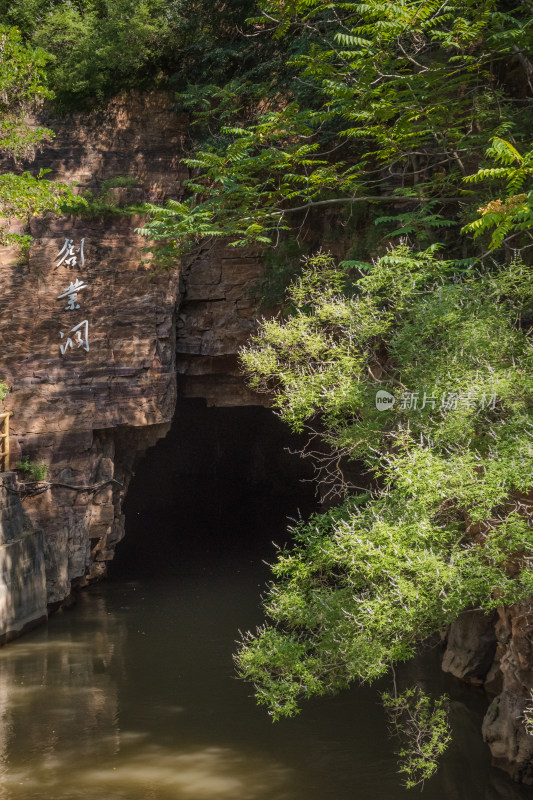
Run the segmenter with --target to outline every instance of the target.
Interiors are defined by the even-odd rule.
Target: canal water
[[[274,559],[273,541],[285,543],[286,515],[309,510],[309,494],[285,492],[264,481],[260,469],[253,481],[239,480],[218,464],[218,484],[200,468],[192,478],[182,475],[171,502],[157,465],[165,464],[164,451],[156,450],[156,458],[141,466],[127,505],[127,536],[117,555],[112,578],[81,593],[76,606],[58,613],[47,624],[0,651],[0,800],[404,800],[420,793],[401,788],[394,751],[379,700],[379,687],[356,686],[334,698],[320,698],[307,703],[298,717],[274,724],[253,699],[250,686],[236,679],[231,656],[240,632],[261,623],[260,594],[269,574],[265,561]],[[445,756],[439,774],[426,784],[422,796],[432,800],[526,800],[533,793],[512,783],[505,774],[490,767],[488,751],[480,737],[480,723],[488,701],[483,694],[440,672],[437,650],[428,650],[415,662],[399,670],[399,681],[418,680],[427,690],[450,693],[454,741]],[[153,480],[160,483],[162,503],[153,500]]]

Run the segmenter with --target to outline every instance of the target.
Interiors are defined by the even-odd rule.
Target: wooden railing
[[[9,471],[10,465],[9,461],[10,459],[9,430],[9,420],[13,412],[2,412],[0,415],[0,471],[5,472]]]

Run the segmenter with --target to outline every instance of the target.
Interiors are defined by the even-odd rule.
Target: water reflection
[[[83,633],[70,623],[74,620],[58,620],[58,625],[42,629],[0,652],[0,732],[2,747],[0,756],[2,779],[0,798],[28,796],[27,792],[37,786],[53,785],[57,775],[65,775],[67,765],[75,766],[85,759],[89,762],[109,756],[119,750],[117,678],[123,668],[122,657],[125,626],[116,616],[107,612],[104,597],[93,597],[91,601],[91,612],[84,615]]]
[[[81,798],[85,800],[129,798],[136,800],[155,798],[163,800],[213,800],[211,798],[252,800],[265,797],[289,798],[283,789],[286,775],[284,770],[260,761],[256,763],[232,751],[213,747],[187,753],[174,753],[159,747],[147,746],[142,751],[120,761],[117,767],[106,761],[94,767],[80,767],[58,759],[53,763],[43,763],[33,768],[30,775],[26,770],[12,771],[3,785],[3,797],[56,798]]]
[[[78,606],[53,618],[49,625],[0,651],[0,800],[290,800],[400,800],[416,796],[399,788],[393,751],[375,689],[357,688],[338,697],[310,702],[300,717],[274,726],[251,699],[249,687],[234,679],[231,655],[236,629],[256,623],[258,585],[265,573],[259,562],[218,562],[172,579],[141,583],[121,582],[104,584],[83,595]],[[481,692],[472,691],[438,670],[434,652],[408,668],[429,689],[451,691],[456,739],[437,778],[428,783],[423,795],[435,800],[521,800],[531,795],[488,766],[488,753],[478,731],[486,701]]]
[[[378,700],[379,688],[357,687],[334,698],[314,699],[297,718],[273,725],[263,709],[256,708],[249,686],[235,680],[232,653],[238,629],[250,629],[262,620],[258,606],[261,589],[269,575],[263,560],[273,558],[272,540],[286,542],[286,516],[306,515],[313,509],[303,490],[294,488],[287,465],[279,461],[284,436],[266,410],[205,409],[181,406],[171,433],[139,467],[126,499],[128,532],[117,553],[116,568],[122,563],[124,579],[101,584],[82,595],[77,606],[52,618],[49,625],[0,650],[0,800],[408,800],[421,795],[400,788],[394,750]],[[481,692],[468,688],[439,670],[437,651],[430,651],[398,673],[398,681],[419,680],[428,691],[447,691],[452,697],[453,742],[436,777],[426,784],[422,797],[432,800],[526,800],[532,792],[514,785],[503,773],[490,768],[488,751],[480,737],[480,723],[488,701]]]
[[[290,770],[274,761],[228,747],[171,745],[158,742],[172,731],[175,719],[185,711],[184,706],[150,702],[140,686],[131,685],[126,664],[128,631],[135,647],[146,633],[132,616],[137,588],[130,585],[117,593],[112,588],[110,595],[94,593],[83,596],[79,607],[56,617],[48,628],[35,632],[11,647],[0,651],[0,798],[66,798],[101,799],[128,798],[135,800],[187,798],[193,800],[283,797]],[[138,713],[129,707],[126,711],[144,730],[125,729],[120,723],[119,694],[122,688],[128,705],[138,700]],[[168,664],[164,650],[153,658]],[[122,605],[129,594],[131,605]],[[149,669],[145,676],[151,681]]]

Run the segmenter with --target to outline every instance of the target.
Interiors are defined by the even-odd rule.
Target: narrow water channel
[[[127,508],[129,538],[119,550],[113,577],[81,594],[76,606],[54,616],[47,625],[0,651],[0,799],[5,800],[397,800],[420,795],[400,788],[394,752],[395,743],[389,741],[376,687],[357,687],[337,697],[310,701],[297,718],[273,724],[263,709],[256,707],[250,687],[235,679],[231,655],[239,632],[260,622],[259,595],[269,573],[264,561],[273,558],[272,541],[285,542],[285,516],[312,502],[305,492],[299,496],[264,482],[262,470],[247,463],[249,481],[241,474],[238,489],[230,491],[235,479],[217,458],[218,481],[206,474],[205,465],[175,486],[172,504],[159,473],[173,438],[141,467]],[[524,800],[532,795],[489,766],[489,755],[478,732],[486,703],[485,696],[440,673],[437,652],[431,651],[407,668],[426,688],[450,692],[455,738],[437,777],[427,784],[422,796],[435,800]],[[154,502],[151,481],[160,482],[162,503]],[[165,466],[172,483],[175,467]]]

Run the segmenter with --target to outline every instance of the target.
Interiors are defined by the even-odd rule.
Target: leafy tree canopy
[[[267,82],[277,70],[270,62],[279,48],[275,42],[265,43],[262,60],[257,58],[256,40],[243,38],[241,30],[246,18],[256,8],[253,0],[119,0],[80,0],[66,3],[61,0],[0,0],[0,13],[5,20],[19,28],[27,41],[49,51],[47,71],[50,85],[54,92],[56,105],[62,108],[82,107],[128,88],[142,89],[160,85],[182,90],[193,84],[224,84],[238,74],[240,81]]]
[[[484,233],[495,223],[500,233],[488,245],[523,246],[519,223],[499,225],[489,204],[499,198],[497,179],[505,176],[489,163],[503,159],[502,141],[518,152],[529,147],[531,108],[528,95],[533,68],[527,55],[533,47],[529,4],[519,3],[511,9],[500,1],[455,0],[447,4],[425,0],[390,3],[326,3],[316,0],[303,3],[265,2],[258,4],[262,13],[250,19],[251,29],[260,39],[268,31],[295,48],[286,63],[296,76],[273,108],[257,105],[254,119],[240,113],[221,90],[212,97],[211,121],[223,122],[219,134],[187,161],[193,172],[188,199],[152,209],[152,220],[143,231],[177,253],[204,236],[230,236],[234,244],[277,243],[280,232],[300,226],[303,213],[330,207],[350,209],[355,203],[377,203],[383,211],[377,221],[389,236],[408,235],[428,244],[446,236],[446,228],[471,221],[482,195],[489,215],[477,229]],[[526,155],[520,166],[526,189],[504,202],[502,214],[527,215],[529,183]],[[205,97],[197,97],[198,117],[207,120]],[[474,191],[471,178],[486,182]],[[507,168],[519,168],[517,160]]]
[[[0,26],[0,152],[6,160],[31,159],[40,143],[53,135],[50,130],[40,127],[31,127],[26,118],[27,114],[38,102],[50,97],[50,93],[45,86],[44,75],[47,57],[43,50],[25,45],[18,29]],[[12,244],[29,245],[30,238],[26,234],[9,232],[9,222],[13,219],[25,219],[29,216],[43,213],[48,210],[59,210],[63,200],[70,196],[69,189],[64,185],[44,179],[45,171],[41,170],[37,178],[26,172],[5,171],[0,176],[0,215],[7,224],[0,226],[0,245]]]

